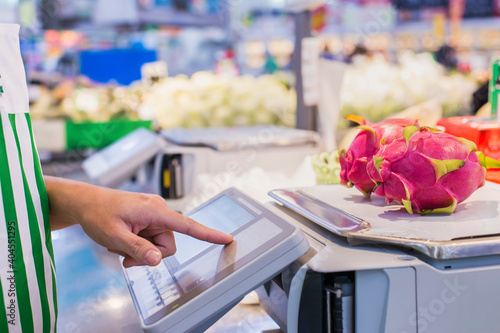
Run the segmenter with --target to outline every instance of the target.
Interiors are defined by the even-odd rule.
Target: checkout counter
[[[158,267],[124,269],[127,283],[119,279],[123,291],[127,285],[131,296],[128,305],[133,301],[136,311],[134,329],[141,328],[148,332],[202,332],[221,317],[249,291],[256,289],[262,306],[283,332],[494,332],[500,328],[500,318],[497,314],[500,304],[500,219],[500,185],[489,183],[458,206],[456,212],[448,216],[412,216],[396,205],[385,205],[382,198],[367,199],[355,190],[336,185],[328,185],[272,190],[267,200],[254,200],[235,188],[228,189],[203,203],[189,214],[200,221],[233,234],[237,243],[227,246],[199,246],[189,238],[177,237],[178,254],[163,261]]]

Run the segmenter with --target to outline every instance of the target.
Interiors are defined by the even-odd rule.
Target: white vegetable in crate
[[[235,77],[219,76],[206,72],[197,72],[189,79],[183,75],[163,80],[145,93],[141,107],[149,111],[154,110],[160,126],[164,128],[181,127],[234,126],[242,125],[271,124],[293,126],[295,121],[295,114],[296,96],[294,90],[290,90],[275,76],[266,75],[256,78],[249,76]]]
[[[356,114],[361,115],[374,122],[382,120],[397,112],[428,100],[435,99],[443,108],[444,116],[449,116],[462,114],[468,111],[473,92],[477,89],[477,84],[466,76],[458,73],[449,75],[442,66],[435,61],[429,53],[415,54],[408,51],[400,54],[398,58],[398,65],[389,63],[384,57],[379,55],[369,59],[365,57],[355,57],[353,64],[347,68],[341,93],[342,115]]]

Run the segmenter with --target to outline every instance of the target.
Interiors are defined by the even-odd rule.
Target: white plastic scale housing
[[[158,151],[165,147],[168,144],[164,140],[153,132],[143,128],[140,128],[125,136],[121,139],[85,159],[82,166],[86,173],[93,182],[101,186],[116,187],[126,180],[133,176],[141,166],[156,155]]]
[[[174,256],[166,258],[156,267],[135,267],[124,269],[130,291],[143,329],[147,332],[201,332],[210,326],[249,292],[269,280],[309,250],[309,245],[303,233],[299,228],[273,213],[268,209],[235,189],[231,188],[219,194],[187,215],[206,225],[232,234],[234,238],[233,242],[227,246],[215,245],[195,240],[185,235],[176,234],[178,252]]]
[[[288,333],[303,332],[428,332],[483,333],[498,332],[500,327],[498,312],[500,305],[500,185],[488,183],[459,205],[452,215],[421,216],[408,214],[402,206],[385,204],[382,198],[373,197],[369,200],[356,190],[336,185],[324,185],[307,188],[276,190],[269,194],[283,205],[275,204],[277,215],[287,217],[299,226],[316,252],[312,258],[302,257],[284,271],[281,276],[287,276],[288,288],[274,279],[258,289],[261,305],[283,330]]]

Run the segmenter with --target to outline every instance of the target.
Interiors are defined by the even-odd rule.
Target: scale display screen
[[[239,195],[237,191],[226,191],[200,207],[187,216],[207,226],[233,235],[233,242],[226,245],[216,245],[198,240],[182,234],[175,233],[177,248],[177,254],[166,258],[156,267],[133,267],[125,269],[134,298],[145,324],[151,324],[180,308],[198,295],[208,290],[217,283],[222,283],[231,278],[233,273],[261,255],[292,234],[295,228],[266,209],[246,197]]]
[[[255,216],[247,210],[225,195],[216,200],[211,204],[201,209],[190,215],[192,219],[213,229],[216,229],[226,233],[231,234],[239,228],[252,220]],[[179,264],[183,264],[199,253],[207,249],[211,244],[206,242],[200,241],[184,234],[175,233],[175,238],[177,242],[182,244],[182,248],[179,248],[175,256]]]

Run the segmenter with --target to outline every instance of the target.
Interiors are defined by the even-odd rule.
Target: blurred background
[[[335,0],[317,1],[255,0],[1,0],[0,5],[0,21],[21,24],[21,47],[28,77],[33,119],[63,119],[70,122],[100,122],[118,119],[151,121],[155,128],[223,126],[273,123],[293,127],[297,125],[296,109],[303,103],[296,93],[299,54],[297,36],[314,36],[319,57],[347,63],[340,92],[340,115],[359,114],[371,121],[381,120],[394,113],[430,100],[437,101],[445,116],[474,114],[473,92],[489,79],[490,59],[500,54],[500,0]],[[108,141],[96,146],[61,136],[66,142],[55,142],[54,135],[50,143],[40,142],[42,151],[61,151],[74,149],[101,148]],[[306,9],[308,14],[304,21],[300,16]],[[341,120],[338,126],[349,126]]]

